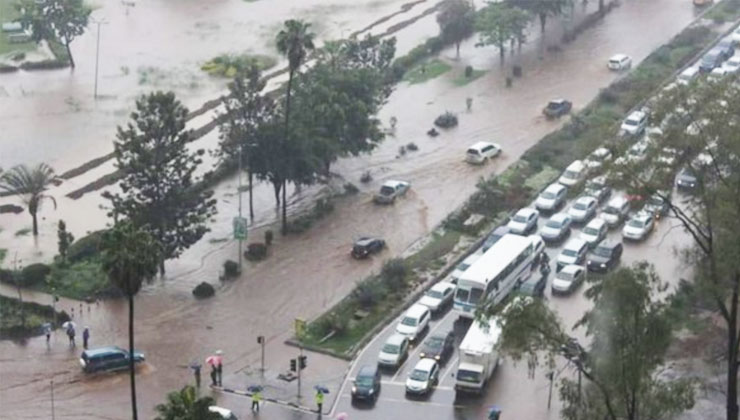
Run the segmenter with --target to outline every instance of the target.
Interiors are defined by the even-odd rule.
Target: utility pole
[[[55,420],[55,416],[54,399],[54,386],[53,377],[50,382],[51,404],[51,408],[52,420]]]
[[[101,24],[107,24],[107,21],[103,20],[98,21],[91,19],[92,23],[97,24],[97,32],[96,51],[95,74],[94,95],[94,99],[97,99],[98,95],[98,80],[99,58],[99,50],[100,42]]]
[[[242,218],[242,160],[243,146],[241,145],[239,146],[238,167],[238,192],[237,190],[238,198],[238,216],[241,223]],[[238,251],[239,271],[241,274],[243,262],[242,248],[243,246],[243,241],[242,236],[244,235],[239,235],[238,243],[239,241]]]
[[[265,368],[264,367],[265,344],[265,337],[263,336],[258,336],[258,342],[261,346],[261,369],[260,367],[261,376],[264,377]]]
[[[303,356],[302,349],[303,351],[302,347],[303,346],[299,347],[299,357],[297,363],[297,383],[298,389],[297,396],[300,401],[301,395],[301,370],[300,361],[302,360]]]

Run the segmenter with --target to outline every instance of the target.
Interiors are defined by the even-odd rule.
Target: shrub
[[[441,128],[449,128],[454,127],[458,125],[458,119],[456,115],[448,111],[443,114],[439,116],[435,119],[434,124],[435,125]]]
[[[70,245],[67,257],[69,262],[72,263],[87,259],[96,255],[100,252],[103,233],[106,231],[100,230],[92,233],[79,239]]]
[[[400,156],[404,156],[406,153],[406,147],[404,146],[400,146],[398,150],[398,155]]]
[[[418,151],[419,148],[418,147],[415,143],[411,142],[405,146],[408,151]]]
[[[341,314],[332,313],[328,319],[330,327],[334,331],[336,335],[342,335],[347,332],[349,322],[349,318],[339,315]]]
[[[464,74],[466,78],[468,78],[472,77],[473,73],[473,67],[469,65],[465,67],[465,69]]]
[[[193,289],[192,294],[197,298],[205,298],[212,297],[215,293],[215,289],[211,284],[206,282],[202,282]]]
[[[42,70],[59,69],[69,67],[69,62],[56,59],[51,59],[35,62],[25,62],[20,65],[20,68],[27,71],[32,70]]]
[[[381,300],[385,295],[384,291],[378,282],[365,281],[358,284],[354,290],[352,295],[363,308],[367,309],[373,306]]]
[[[223,265],[224,271],[224,275],[226,278],[230,278],[237,277],[239,274],[239,266],[238,262],[231,260],[226,260]]]
[[[405,261],[399,258],[394,258],[385,262],[380,273],[383,282],[391,291],[397,291],[403,288],[406,284],[406,277],[408,273],[408,268],[405,263]]]
[[[263,243],[250,243],[247,248],[247,251],[245,251],[244,256],[247,260],[252,261],[260,261],[266,258],[267,254],[267,246]]]
[[[10,65],[0,64],[0,73],[7,73],[14,72],[18,70],[18,67]]]
[[[353,195],[358,193],[359,189],[353,184],[348,182],[344,184],[344,193],[347,195]]]
[[[273,242],[274,234],[272,230],[269,229],[264,232],[264,236],[265,244],[267,247],[271,246],[272,242]]]
[[[23,285],[28,286],[35,285],[43,282],[48,274],[51,272],[51,267],[47,265],[42,263],[36,263],[27,266],[22,269],[21,274],[21,280]]]

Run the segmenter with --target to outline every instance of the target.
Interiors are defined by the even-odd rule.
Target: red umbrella
[[[210,356],[205,359],[205,363],[210,365],[214,367],[221,366],[222,364],[222,359],[221,352],[217,351],[215,355]]]

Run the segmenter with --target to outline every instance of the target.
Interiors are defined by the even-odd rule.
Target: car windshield
[[[427,292],[426,295],[432,298],[438,299],[442,299],[443,298],[443,294],[439,291],[433,290],[431,290]]]
[[[602,246],[599,246],[594,249],[593,253],[598,256],[604,257],[608,257],[611,255],[610,248]]]
[[[472,148],[467,150],[467,153],[473,155],[479,155],[479,151],[475,149]]]
[[[381,350],[385,353],[394,354],[398,354],[400,350],[400,346],[393,344],[386,343]]]
[[[648,200],[647,204],[653,206],[662,206],[663,204],[663,200],[659,197],[652,197]]]
[[[481,375],[479,372],[475,372],[461,369],[459,369],[456,375],[457,380],[465,382],[476,383],[480,383],[481,379]]]
[[[457,269],[461,271],[465,271],[466,269],[470,267],[471,264],[463,262],[462,261],[459,265],[458,263]]]
[[[436,336],[429,338],[425,343],[424,347],[429,350],[436,350],[441,349],[444,343],[444,337],[439,337]]]
[[[568,281],[572,281],[574,277],[573,273],[562,271],[556,275],[556,279]]]
[[[556,109],[560,107],[562,103],[553,101],[548,104],[548,108],[552,109]]]
[[[483,290],[479,288],[474,288],[472,289],[471,290],[470,301],[468,302],[475,304],[479,301],[483,293]]]
[[[556,198],[556,194],[552,192],[548,191],[545,191],[541,193],[541,197],[545,199],[552,199]]]
[[[695,178],[695,175],[692,170],[688,168],[684,168],[681,172],[680,176],[691,178]]]
[[[545,225],[547,227],[555,229],[559,229],[563,225],[562,221],[556,220],[550,219],[552,220],[547,221]]]
[[[405,316],[401,322],[401,324],[408,326],[415,326],[418,324],[418,320],[416,318],[410,317],[407,316],[406,318]]]
[[[469,290],[458,288],[456,292],[456,294],[455,299],[461,302],[467,302],[470,294]]]
[[[585,202],[579,201],[575,203],[573,207],[577,210],[584,210],[588,209],[588,205],[587,202]]]
[[[717,53],[708,53],[708,54],[704,56],[703,61],[707,63],[713,63],[716,61],[719,54]]]
[[[380,193],[382,195],[391,195],[393,194],[395,190],[393,187],[387,186],[383,186],[382,188],[381,186]]]
[[[411,380],[420,381],[426,381],[429,375],[429,372],[419,369],[414,369],[409,376]]]
[[[569,178],[577,178],[578,176],[578,172],[574,171],[566,170],[563,175],[564,177]]]
[[[635,119],[631,119],[629,118],[625,120],[624,124],[630,126],[634,126],[638,125],[639,121]]]
[[[632,219],[628,222],[628,226],[638,228],[642,228],[644,225],[645,224],[643,220],[639,219]]]
[[[597,236],[599,233],[599,229],[598,229],[588,226],[583,229],[583,233],[588,235]]]
[[[527,221],[527,217],[522,215],[518,215],[518,214],[513,217],[513,221],[520,223],[526,223]]]
[[[562,254],[569,257],[576,257],[578,254],[577,250],[565,248],[567,249],[563,249]]]
[[[609,214],[611,215],[615,215],[619,214],[619,209],[615,207],[611,206],[607,206],[607,207],[603,209],[603,213]]]
[[[368,387],[373,385],[373,378],[370,376],[358,376],[355,381],[356,385]]]

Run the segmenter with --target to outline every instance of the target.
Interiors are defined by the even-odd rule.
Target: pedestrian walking
[[[252,412],[254,412],[258,413],[259,411],[259,405],[261,401],[262,397],[260,388],[257,388],[253,391],[252,396],[252,403],[251,408]]]
[[[468,113],[470,111],[471,111],[472,106],[473,102],[473,99],[471,97],[467,97],[469,98],[466,98],[466,105]]]
[[[532,355],[528,358],[528,377],[533,380],[535,376],[536,366],[537,365],[536,356]]]
[[[317,405],[317,411],[321,416],[324,398],[324,394],[322,390],[321,389],[317,389],[315,396],[315,401]]]
[[[202,365],[199,362],[195,362],[190,366],[193,371],[196,385],[196,389],[200,389],[201,379],[201,369]]]
[[[52,328],[51,329],[51,324],[47,323],[46,322],[43,326],[44,333],[46,337],[46,340],[47,348],[50,344],[50,339]]]
[[[70,325],[67,329],[67,333],[69,340],[69,345],[72,347],[76,347],[75,336],[76,333],[74,327]]]
[[[88,348],[88,344],[90,336],[90,333],[89,326],[85,326],[82,336],[83,338],[83,347],[86,351]]]
[[[212,380],[212,386],[222,386],[222,357],[223,353],[221,350],[217,350],[214,355],[210,356],[206,359],[206,364],[211,365],[211,371],[210,375]]]

